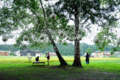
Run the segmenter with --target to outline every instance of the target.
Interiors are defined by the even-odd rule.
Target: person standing
[[[49,63],[50,55],[48,51],[47,55],[46,59],[47,58],[48,65],[49,67]]]
[[[36,59],[36,66],[38,64],[39,66],[39,56],[37,56]]]
[[[90,56],[88,52],[85,57],[86,57],[86,64],[89,64],[89,58]]]

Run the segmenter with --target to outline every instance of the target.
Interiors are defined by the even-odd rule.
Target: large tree
[[[110,15],[112,14],[110,13],[115,11],[115,6],[118,6],[119,5],[119,1],[113,0],[60,0],[54,5],[54,9],[57,15],[57,13],[59,13],[58,16],[65,15],[67,20],[73,20],[75,24],[74,31],[74,39],[75,37],[74,42],[75,40],[74,45],[75,43],[74,50],[74,59],[73,66],[82,66],[80,58],[79,40],[79,39],[75,38],[79,35],[79,30],[80,30],[86,27],[88,29],[90,28],[90,24],[97,24],[99,26],[104,27],[106,27],[101,25],[107,22],[108,22],[110,26],[112,23],[113,22],[117,20],[114,16],[115,15]]]
[[[37,45],[45,44],[43,43],[45,41],[48,43],[51,42],[51,44],[52,44],[56,54],[57,54],[58,58],[59,58],[60,64],[61,66],[66,65],[67,65],[66,61],[64,60],[60,54],[60,53],[54,41],[54,35],[51,35],[50,31],[57,26],[55,23],[56,20],[49,16],[49,17],[47,16],[45,15],[45,11],[41,0],[12,0],[14,1],[10,0],[5,0],[4,3],[3,7],[1,9],[4,11],[1,11],[1,15],[3,15],[1,19],[1,25],[4,25],[5,27],[2,26],[0,30],[2,30],[2,34],[3,33],[7,32],[7,28],[8,30],[9,31],[23,29],[23,32],[22,30],[21,35],[17,40],[18,46],[22,41],[23,40],[27,40],[23,38],[25,37],[28,38],[29,43],[30,42],[34,42],[30,44]],[[45,40],[42,43],[41,41],[40,43],[40,39],[44,39],[42,38],[46,36],[47,34],[48,38],[49,39],[43,38],[47,40]],[[29,28],[30,24],[34,25],[31,28],[30,26]],[[34,39],[37,37],[37,40]],[[52,26],[49,25],[53,24],[52,25]],[[46,17],[47,17],[47,21],[46,18]],[[10,25],[10,27],[8,26]],[[51,20],[52,19],[54,20]],[[9,25],[8,24],[9,22]]]

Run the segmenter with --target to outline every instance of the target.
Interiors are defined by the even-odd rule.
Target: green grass
[[[18,62],[29,63],[34,62],[36,57],[32,57],[31,62],[29,61],[27,57],[23,57],[11,56],[0,56],[0,63],[5,62]],[[90,58],[91,61],[98,60],[120,60],[120,58]],[[62,57],[66,60],[65,61],[69,62],[73,62],[74,58],[74,56],[64,56]],[[59,62],[58,58],[55,56],[51,56],[50,58],[50,62]],[[45,56],[43,55],[38,59],[41,61],[47,62],[47,60]],[[85,61],[85,57],[81,57],[81,61]]]
[[[43,65],[41,63],[40,66],[32,65],[32,61],[34,61],[35,57],[33,58],[31,62],[30,63],[26,57],[9,57],[11,56],[4,57],[0,56],[0,80],[67,80],[65,79],[70,80],[79,79],[77,80],[84,79],[88,80],[91,79],[96,79],[94,80],[98,79],[96,78],[105,80],[107,79],[111,79],[115,78],[116,80],[120,80],[120,59],[118,58],[91,58],[90,60],[90,64],[86,64],[85,62],[85,58],[81,58],[81,60],[83,67],[74,67],[70,66],[62,67],[58,67],[59,63],[60,65],[59,61],[55,61],[58,59],[55,57],[51,57],[50,66],[47,66],[46,58],[42,57],[41,58],[40,60],[43,61],[41,60],[45,61],[45,66],[41,66]],[[64,56],[64,59],[68,61],[66,62],[70,65],[72,65],[73,62],[73,58],[72,57],[68,57]]]

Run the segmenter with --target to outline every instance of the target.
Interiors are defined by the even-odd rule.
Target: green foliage
[[[63,43],[63,45],[67,46],[68,44],[67,43]]]
[[[8,54],[14,56],[15,53],[14,52],[10,52],[10,54]]]
[[[87,53],[92,54],[92,49],[90,48],[89,47],[86,51]]]
[[[22,31],[19,37],[16,41],[17,43],[14,45],[17,47],[19,47],[22,43],[24,35],[26,35],[28,38],[28,42],[29,42],[31,47],[34,48],[36,47],[45,48],[50,45],[51,45],[51,43],[47,35],[46,34],[44,27],[45,26],[44,24],[44,20],[43,16],[42,9],[37,8],[39,7],[38,4],[40,5],[38,1],[31,1],[25,0],[27,1],[21,1],[17,0],[13,3],[17,6],[21,6],[22,9],[29,9],[32,14],[31,16],[28,12],[27,14],[25,10],[23,14],[23,15],[28,14],[26,17],[27,18],[23,18],[26,20],[22,23],[26,26],[24,28],[26,29]],[[53,39],[56,40],[56,35],[59,33],[57,33],[60,28],[57,27],[58,24],[61,24],[64,20],[63,18],[62,20],[60,19],[56,16],[56,18],[55,19],[51,19],[50,15],[52,14],[52,11],[50,6],[48,5],[49,6],[45,6],[45,10],[47,15],[46,18],[47,16],[47,21],[46,26],[47,24],[47,29],[50,33],[51,34]],[[44,40],[40,40],[40,37],[43,33],[44,35]],[[18,14],[22,13],[21,10],[17,9],[16,11],[20,12],[21,13],[16,13],[16,14],[20,15]],[[28,24],[33,24],[33,27],[29,27]],[[62,40],[63,38],[58,39],[61,40],[58,42],[62,43]],[[23,21],[23,19],[19,19],[19,22]],[[62,26],[64,27],[68,24],[64,24]],[[63,44],[67,45],[64,43],[63,43]],[[13,12],[15,12],[14,10]]]
[[[119,51],[120,51],[120,50],[119,46],[115,47],[112,47],[110,51],[111,55],[115,54],[114,53],[114,52]]]
[[[79,11],[80,15],[79,17],[84,18],[86,23],[88,20],[91,20],[92,23],[96,23],[96,18],[99,18],[100,21],[102,17],[103,18],[106,20],[115,20],[113,19],[109,16],[105,14],[107,13],[103,13],[104,11],[108,13],[115,11],[115,7],[114,9],[113,4],[114,6],[118,6],[120,1],[116,2],[117,1],[112,1],[106,0],[108,1],[95,0],[91,0],[93,1],[89,0],[84,1],[78,0],[77,1],[71,0],[62,0],[61,2],[61,0],[57,2],[54,7],[55,7],[55,10],[54,10],[57,14],[57,12],[62,15],[66,15],[63,13],[66,12],[68,13],[66,18],[73,20],[75,19],[72,17],[74,14],[74,12],[76,8],[76,5]],[[109,6],[107,7],[104,9],[105,8],[100,6],[103,4],[104,1],[104,5],[106,4]],[[90,10],[93,9],[94,11]],[[94,12],[95,10],[97,12]],[[62,4],[62,8],[61,6]]]
[[[19,49],[22,50],[28,49],[26,45],[20,45]]]
[[[8,51],[12,51],[13,52],[19,50],[19,48],[14,47],[16,46],[10,45],[0,45],[0,50]]]
[[[110,51],[111,55],[113,55],[115,53],[112,51]]]
[[[100,51],[104,51],[105,47],[105,46],[109,46],[110,44],[114,44],[115,41],[117,36],[113,33],[111,31],[110,33],[110,28],[105,28],[107,29],[100,30],[102,31],[98,33],[97,36],[99,40],[99,41],[96,45],[97,49],[102,50]]]

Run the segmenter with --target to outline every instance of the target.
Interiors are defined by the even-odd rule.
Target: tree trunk
[[[74,57],[74,61],[72,66],[83,66],[81,65],[80,54],[79,41],[77,38],[75,41],[74,50],[74,54],[75,52]],[[78,8],[79,7],[75,6],[75,38],[78,34],[79,28],[79,15]]]
[[[60,62],[60,66],[66,66],[67,64],[65,60],[64,60],[60,54],[60,53],[53,39],[52,38],[52,37],[49,32],[48,30],[47,33],[47,34],[53,46],[54,50],[55,51]]]
[[[45,31],[49,38],[49,39],[51,42],[53,46],[54,50],[57,55],[58,58],[60,62],[60,66],[66,66],[67,64],[65,60],[64,60],[60,54],[60,53],[52,37],[50,33],[47,29],[47,24],[45,23],[47,23],[44,9],[42,3],[42,1],[40,0],[41,6],[43,10],[44,17],[44,21],[45,27],[44,26]]]

